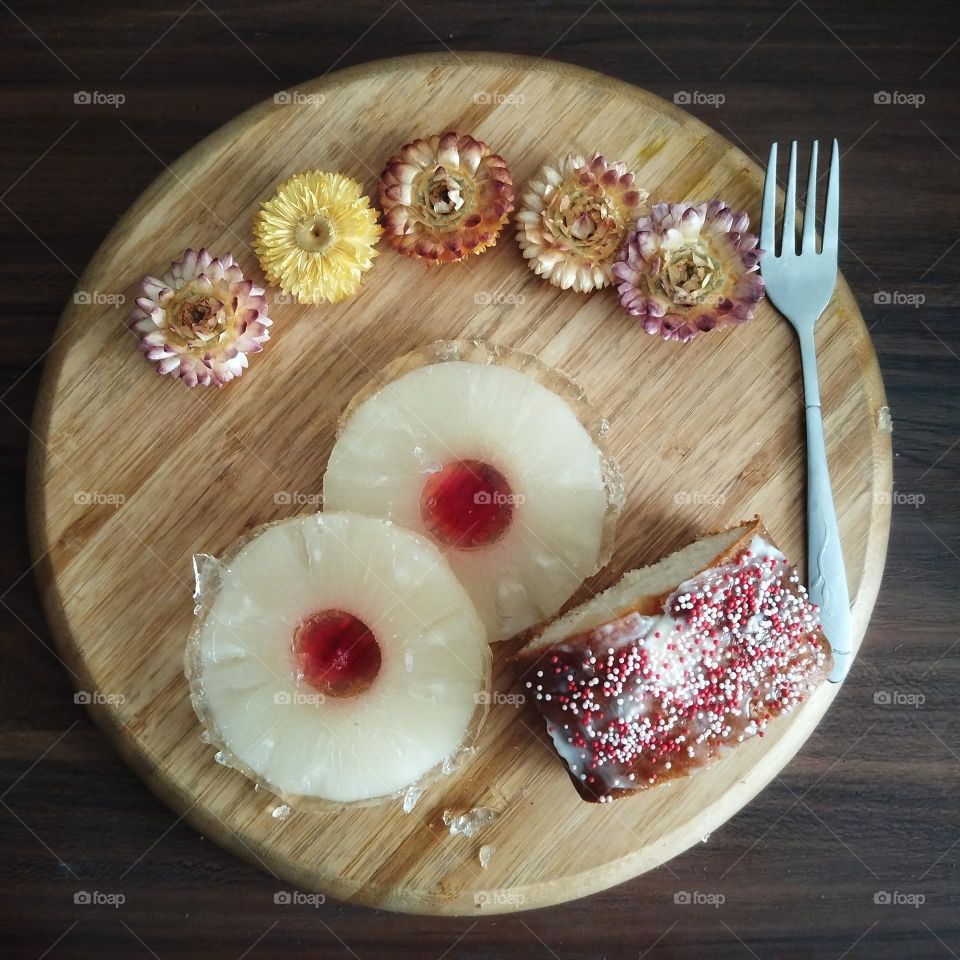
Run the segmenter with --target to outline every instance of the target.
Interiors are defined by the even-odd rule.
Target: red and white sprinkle
[[[554,647],[540,661],[535,681],[527,682],[545,716],[556,747],[583,788],[601,802],[695,768],[725,745],[763,732],[769,719],[794,709],[817,683],[827,658],[817,631],[818,616],[792,568],[773,549],[756,551],[756,542],[733,563],[708,571],[680,587],[666,603],[663,617],[652,618],[633,613]]]

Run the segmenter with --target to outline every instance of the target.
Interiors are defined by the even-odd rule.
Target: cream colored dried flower
[[[635,179],[623,162],[610,164],[598,153],[588,162],[582,156],[571,154],[556,168],[547,164],[528,185],[517,217],[518,241],[531,269],[558,287],[584,292],[605,287],[613,281],[612,267],[621,249],[627,232],[642,211],[648,192],[635,186]]]

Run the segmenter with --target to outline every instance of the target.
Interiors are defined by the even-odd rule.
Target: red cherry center
[[[441,469],[429,475],[421,491],[420,500],[421,517],[432,536],[441,543],[463,549],[469,549],[488,545],[496,541],[505,533],[511,522],[516,499],[506,478],[491,465],[477,460],[458,460],[447,464]]]
[[[315,689],[328,696],[341,698],[355,696],[368,688],[377,676],[381,665],[381,652],[377,640],[366,624],[355,616],[340,610],[331,609],[319,612],[301,620],[294,633],[293,650],[300,676]]]

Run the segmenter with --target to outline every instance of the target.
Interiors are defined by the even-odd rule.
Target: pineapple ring
[[[603,449],[604,422],[598,418],[575,383],[526,354],[474,341],[444,341],[396,361],[351,402],[344,415],[324,479],[325,506],[390,519],[435,541],[474,602],[492,641],[506,639],[552,616],[586,579],[609,559],[616,520],[622,507],[623,489],[616,465]],[[463,517],[463,540],[444,536],[437,521],[449,523],[449,502],[456,501]],[[449,501],[440,505],[428,503],[433,487],[443,488],[446,473],[462,474],[451,478]],[[476,530],[496,535],[474,537]],[[471,502],[481,509],[473,516]]]
[[[482,719],[490,657],[484,630],[469,598],[434,545],[386,521],[347,514],[324,513],[296,517],[260,528],[221,559],[198,562],[199,618],[187,650],[186,666],[194,708],[223,760],[297,807],[314,801],[355,802],[386,798],[423,779],[474,737]],[[297,649],[298,637],[320,617],[336,613],[369,629],[380,655],[371,671],[369,659],[358,666],[362,683],[341,691],[311,683]]]

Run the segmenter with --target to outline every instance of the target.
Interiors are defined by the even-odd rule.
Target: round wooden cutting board
[[[30,483],[32,542],[48,615],[61,654],[89,698],[93,715],[152,789],[201,832],[291,884],[361,903],[410,912],[465,914],[526,909],[586,895],[656,866],[711,832],[763,788],[801,746],[839,689],[827,684],[802,709],[692,778],[605,806],[580,801],[531,704],[495,696],[475,757],[460,775],[433,784],[408,815],[395,803],[322,816],[272,817],[277,801],[213,759],[188,701],[181,656],[192,619],[192,554],[219,553],[252,526],[316,508],[338,413],[376,371],[397,356],[438,339],[477,338],[519,348],[574,376],[610,422],[609,442],[624,474],[628,496],[612,561],[574,600],[712,529],[760,514],[791,559],[805,564],[805,460],[799,355],[791,327],[766,303],[747,326],[676,345],[647,335],[620,308],[612,290],[586,295],[559,291],[527,270],[509,224],[495,248],[463,264],[431,269],[383,249],[357,298],[320,309],[290,303],[270,289],[273,338],[242,378],[221,389],[189,390],[153,372],[124,326],[140,277],[159,273],[188,246],[234,253],[246,275],[263,282],[249,232],[253,213],[281,179],[307,168],[338,170],[362,181],[372,197],[385,159],[413,137],[453,129],[477,135],[506,157],[518,185],[569,150],[625,160],[654,199],[722,199],[758,218],[761,172],[745,155],[703,124],[655,96],[602,75],[558,63],[481,53],[393,59],[343,71],[277,96],[229,123],[185,155],[149,188],[104,242],[78,286],[87,294],[68,306],[51,351],[35,419]],[[877,427],[885,397],[874,352],[851,292],[843,279],[817,330],[825,426],[853,607],[854,640],[864,633],[880,581],[889,525],[891,438]],[[475,838],[451,837],[441,821],[445,808],[460,813],[481,805],[502,813]],[[497,692],[520,693],[510,644],[495,648]],[[477,860],[481,844],[495,847],[488,868]]]

